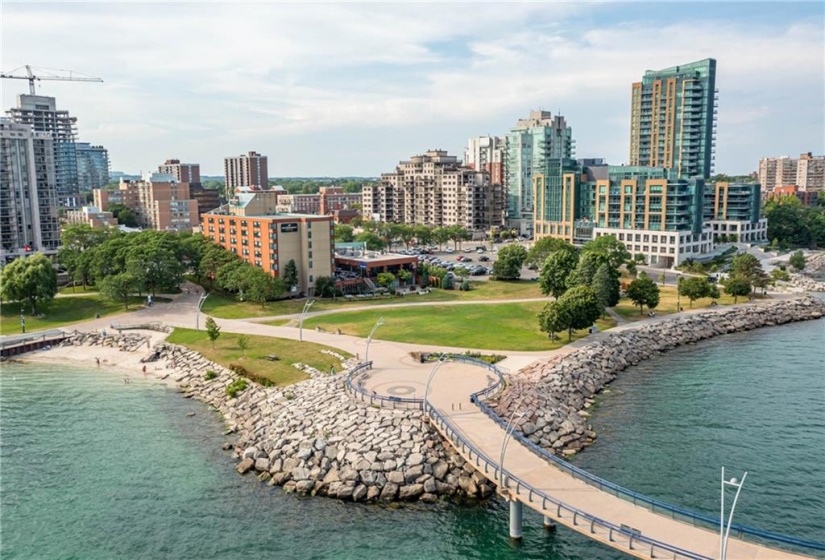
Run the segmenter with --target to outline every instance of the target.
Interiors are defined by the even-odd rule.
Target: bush
[[[213,370],[207,370],[205,374],[204,375],[204,380],[208,381],[216,378],[219,375]]]
[[[241,376],[248,377],[249,373],[243,365],[233,363],[229,365],[229,370]]]
[[[227,396],[234,399],[237,395],[248,387],[247,381],[242,378],[238,378],[227,386],[226,391]]]
[[[271,380],[248,370],[243,366],[239,364],[230,364],[229,369],[233,372],[263,386],[268,387],[273,385]]]
[[[488,355],[477,352],[466,351],[465,355],[469,357],[476,358],[491,364],[494,364],[505,359],[507,357],[503,355]]]

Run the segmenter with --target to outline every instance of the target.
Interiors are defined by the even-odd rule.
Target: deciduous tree
[[[692,309],[692,303],[697,299],[708,297],[711,295],[711,286],[714,286],[706,278],[697,276],[690,276],[692,277],[680,278],[678,285],[678,295],[689,298],[689,305]]]
[[[205,324],[207,335],[212,344],[212,347],[214,350],[216,341],[220,336],[221,327],[217,325],[217,324],[212,317],[207,317]]]
[[[742,296],[742,297],[750,295],[752,292],[752,286],[750,280],[745,277],[737,275],[733,275],[723,281],[723,286],[727,294],[734,296],[734,303],[738,303],[738,297]]]
[[[36,253],[30,256],[18,258],[3,267],[0,271],[0,293],[5,301],[27,302],[33,314],[46,305],[52,300],[57,292],[57,274],[50,260],[41,253]]]
[[[124,303],[124,308],[128,310],[129,297],[137,288],[137,281],[131,273],[124,272],[118,274],[106,277],[100,281],[100,291],[103,296],[113,301]]]
[[[651,309],[655,308],[659,305],[660,295],[659,288],[655,282],[643,271],[642,271],[637,278],[632,281],[628,287],[627,292],[628,297],[634,304],[640,308],[640,316],[644,311],[644,307]]]
[[[576,268],[579,258],[575,250],[571,248],[563,248],[553,253],[546,258],[541,270],[539,278],[539,282],[543,295],[551,295],[556,298],[560,297],[568,288],[567,280],[572,271]]]
[[[499,250],[498,257],[493,266],[493,273],[496,280],[514,280],[520,278],[520,270],[527,256],[527,251],[523,246],[515,244],[506,246]]]

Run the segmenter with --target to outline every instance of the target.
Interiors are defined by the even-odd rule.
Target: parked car
[[[479,261],[482,262],[487,262],[491,259],[485,255],[483,255],[479,257]]]

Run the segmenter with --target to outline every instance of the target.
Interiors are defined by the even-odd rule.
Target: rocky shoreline
[[[158,361],[148,368],[158,377],[174,382],[189,397],[196,398],[220,410],[228,426],[226,434],[236,433],[235,441],[224,446],[238,458],[237,471],[300,494],[325,496],[357,502],[436,501],[440,499],[483,499],[492,495],[495,486],[466,463],[425,420],[421,411],[384,409],[355,400],[344,390],[345,375],[355,364],[354,359],[342,363],[343,372],[333,376],[302,366],[312,378],[285,388],[264,387],[252,382],[234,398],[227,396],[227,387],[239,378],[236,374],[181,346],[160,342],[152,350]],[[807,297],[781,300],[690,314],[614,333],[562,357],[536,362],[509,379],[509,388],[491,405],[505,418],[516,408],[529,411],[517,426],[532,441],[562,455],[571,455],[597,438],[587,422],[587,410],[596,395],[625,368],[671,348],[722,334],[820,317],[825,313],[825,302]],[[113,346],[131,354],[148,346],[149,339],[134,333],[104,337],[96,333],[81,333],[61,343],[65,346]]]
[[[587,420],[594,397],[623,370],[655,355],[686,344],[690,344],[724,334],[744,331],[798,321],[818,319],[825,315],[825,302],[808,296],[755,303],[743,306],[688,314],[613,333],[609,330],[603,338],[562,357],[535,362],[510,379],[507,389],[490,403],[498,415],[507,418],[516,410],[527,412],[519,421],[517,429],[531,441],[559,455],[570,456],[595,441],[596,435]]]

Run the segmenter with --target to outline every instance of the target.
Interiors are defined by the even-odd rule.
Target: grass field
[[[303,328],[319,327],[331,331],[339,329],[345,334],[367,337],[378,319],[383,316],[386,323],[376,330],[375,338],[410,343],[494,350],[538,351],[555,349],[567,343],[567,334],[562,335],[560,340],[552,341],[538,329],[537,313],[544,307],[544,302],[502,304],[416,307],[367,310],[332,314],[306,320]],[[596,323],[603,330],[616,325],[613,318]],[[574,333],[574,340],[587,335],[587,329]]]
[[[653,311],[658,315],[671,314],[677,312],[677,294],[676,287],[671,285],[660,286],[660,300],[659,304]],[[644,315],[640,315],[639,308],[634,305],[629,299],[623,298],[619,304],[613,308],[613,309],[624,318],[631,321],[645,319],[649,310],[645,307]],[[680,303],[683,310],[709,308],[712,301],[710,298],[706,298],[695,300],[691,309],[690,302],[687,298],[682,297]],[[730,305],[734,303],[734,298],[726,294],[720,289],[721,297],[715,301],[720,305]],[[739,297],[739,303],[747,301],[747,298]]]
[[[88,286],[84,289],[82,285],[74,285],[72,286],[65,286],[58,289],[58,294],[82,294],[98,293],[99,289],[95,286]]]
[[[115,303],[96,294],[73,297],[59,297],[54,299],[44,311],[45,317],[40,318],[25,314],[26,332],[56,328],[94,318],[99,313],[101,317],[124,312],[124,307],[122,303]],[[10,304],[4,302],[0,308],[0,335],[18,334],[22,332],[20,321],[20,304],[15,302]],[[131,297],[130,310],[138,309],[145,298]]]
[[[506,299],[504,300],[542,297],[538,283],[527,280],[513,282],[499,282],[495,281],[471,282],[472,289],[468,291],[432,289],[429,294],[421,295],[415,293],[402,296],[379,299],[359,298],[349,299],[339,298],[335,300],[317,299],[310,311],[334,310],[371,305],[378,306],[397,303],[487,300]],[[263,309],[259,304],[238,301],[235,297],[214,293],[208,297],[202,308],[204,313],[219,318],[234,319],[296,314],[300,314],[305,303],[304,299],[268,302]]]
[[[340,362],[332,356],[320,352],[324,349],[329,349],[347,357],[351,356],[345,352],[314,343],[260,336],[249,336],[249,345],[244,354],[238,345],[238,334],[222,333],[213,347],[205,332],[178,328],[167,338],[168,342],[182,345],[200,353],[210,360],[227,367],[231,364],[239,364],[256,375],[267,378],[274,384],[280,386],[289,385],[308,378],[307,374],[293,367],[293,363],[305,363],[325,373],[332,367],[340,371]],[[279,356],[279,361],[269,361],[264,358],[269,355]]]

